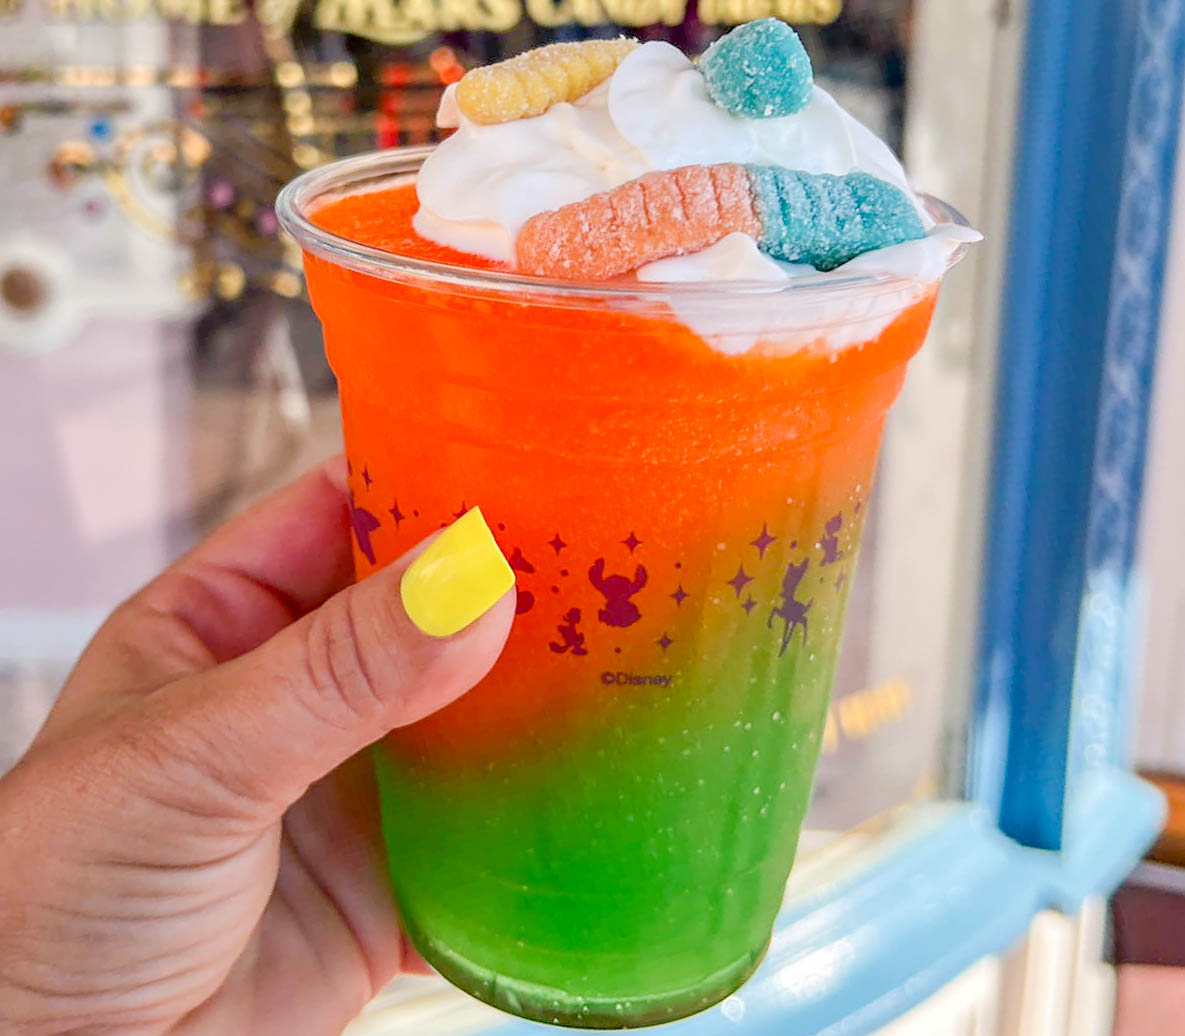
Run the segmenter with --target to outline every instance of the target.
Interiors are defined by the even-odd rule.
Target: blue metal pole
[[[1084,572],[1084,545],[1129,96],[1140,9],[1139,0],[1030,0],[1001,339],[981,629],[980,664],[968,792],[995,812],[1003,832],[1027,845],[1055,850],[1061,846],[1072,706],[1072,682]]]
[[[1071,775],[1117,760],[1131,693],[1122,681],[1130,628],[1127,587],[1138,516],[1148,403],[1157,333],[1185,56],[1185,0],[1031,0],[1001,339],[977,692],[968,793],[994,811],[1003,832],[1026,845],[1048,850],[1063,847]]]

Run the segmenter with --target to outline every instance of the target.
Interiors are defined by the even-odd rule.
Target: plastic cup
[[[405,929],[421,954],[452,983],[492,1005],[527,1018],[590,1029],[641,1026],[692,1014],[733,992],[757,966],[768,942],[807,807],[850,586],[885,416],[930,323],[938,286],[870,275],[778,285],[578,285],[440,265],[356,245],[317,227],[307,218],[326,198],[389,185],[415,172],[426,149],[363,156],[308,173],[284,190],[278,211],[304,249],[309,289],[339,386],[353,490],[358,576],[365,577],[471,506],[479,504],[518,576],[518,615],[504,654],[482,684],[438,714],[392,732],[374,748],[391,878]],[[725,325],[713,349],[686,326],[697,317]],[[933,201],[936,218],[958,221],[957,214]],[[765,344],[729,355],[756,336]]]

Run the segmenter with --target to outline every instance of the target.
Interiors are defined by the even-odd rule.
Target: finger
[[[309,785],[396,726],[410,724],[453,701],[487,675],[504,645],[514,614],[513,574],[476,508],[428,543],[366,580],[335,595],[319,609],[277,634],[260,648],[208,672],[183,680],[145,702],[144,726],[168,735],[167,753],[181,758],[228,796],[231,804],[263,807],[264,819],[278,817]],[[184,794],[206,794],[201,789],[186,788]],[[423,632],[420,625],[428,625],[438,636]]]
[[[338,457],[268,497],[228,523],[117,609],[88,646],[67,683],[47,730],[72,718],[96,698],[111,709],[125,700],[253,649],[300,616],[313,609],[349,582],[352,566],[344,460]]]
[[[401,933],[381,832],[377,786],[369,753],[362,752],[313,785],[284,816],[285,839],[291,848],[291,862],[298,862],[311,880],[307,887],[317,895],[300,894],[300,886],[276,889],[286,897],[285,907],[318,942],[317,958],[326,959],[335,955],[354,961],[359,951],[369,974],[369,995],[382,988],[398,972],[424,973],[425,964]],[[321,897],[332,903],[335,924],[316,917]],[[345,1014],[356,1013],[361,1004],[345,1004]]]
[[[428,976],[436,974],[435,970],[429,965],[406,936],[401,935],[402,942],[401,957],[402,962],[400,970],[404,973],[413,975]]]
[[[284,832],[290,846],[322,895],[327,896],[348,928],[351,942],[361,952],[368,969],[372,991],[382,988],[397,972],[424,975],[434,973],[400,929],[381,831],[378,791],[368,752],[353,757],[317,783],[284,815]],[[291,897],[287,907],[299,916],[303,911],[303,902]],[[309,922],[305,930],[324,931],[327,926]]]
[[[224,661],[257,647],[286,625],[316,607],[349,582],[353,572],[345,459],[339,455],[242,513],[188,553],[161,579],[145,591],[150,605],[177,615],[200,637],[217,662]]]

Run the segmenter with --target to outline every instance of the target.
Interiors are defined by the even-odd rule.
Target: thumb
[[[503,648],[514,616],[514,576],[478,509],[473,510],[390,566],[339,593],[250,653],[200,674],[183,679],[145,704],[163,711],[151,726],[169,733],[170,749],[225,793],[235,809],[260,807],[277,817],[314,782],[395,727],[410,724],[452,702],[487,675]]]

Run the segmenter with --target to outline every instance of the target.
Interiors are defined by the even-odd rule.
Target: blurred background
[[[891,418],[812,807],[782,926],[785,947],[740,994],[685,1026],[687,1032],[916,1033],[1037,1036],[1178,1031],[1185,1022],[1185,807],[1185,725],[1185,549],[1179,531],[1185,422],[1185,200],[1177,159],[1185,46],[1185,3],[1169,0],[1063,3],[1030,0],[83,0],[0,0],[0,773],[25,750],[76,656],[110,608],[225,517],[340,447],[335,388],[302,283],[299,251],[279,230],[271,204],[286,179],[340,155],[433,140],[439,92],[468,68],[547,41],[632,33],[698,51],[732,24],[773,13],[800,28],[822,85],[901,153],[918,185],[961,208],[987,238],[947,283],[936,327]],[[459,1034],[523,1028],[430,979],[396,984],[349,1032]]]

